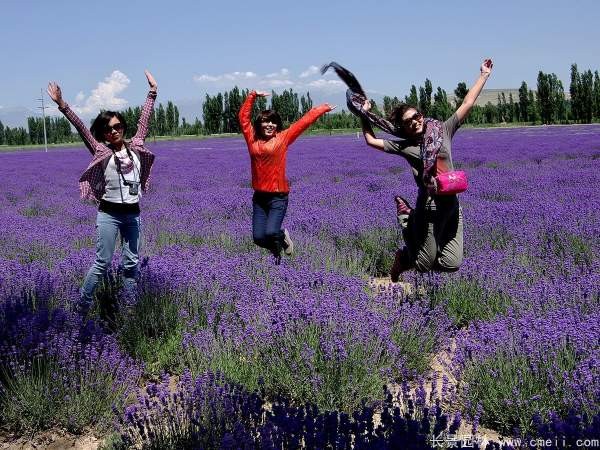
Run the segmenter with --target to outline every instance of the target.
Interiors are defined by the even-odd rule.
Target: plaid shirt
[[[81,198],[99,203],[105,192],[106,181],[104,175],[105,166],[104,162],[113,155],[112,150],[104,144],[97,141],[68,104],[59,109],[76,129],[82,138],[86,146],[94,157],[80,178],[79,183]],[[140,116],[136,133],[131,140],[125,143],[128,148],[138,154],[141,166],[140,175],[140,181],[143,192],[148,190],[150,174],[155,156],[143,146],[148,130],[148,125],[153,109],[156,93],[150,90]]]

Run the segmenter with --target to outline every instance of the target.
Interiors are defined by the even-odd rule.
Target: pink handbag
[[[468,187],[468,182],[466,173],[463,171],[451,171],[449,172],[441,173],[435,177],[436,183],[436,195],[454,195],[465,191]]]

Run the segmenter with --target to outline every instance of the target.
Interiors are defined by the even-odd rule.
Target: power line
[[[43,89],[40,89],[41,94],[41,98],[36,99],[41,102],[41,106],[36,107],[42,110],[43,121],[44,139],[45,149],[46,153],[48,151],[47,142],[46,121],[45,120],[45,109],[46,109],[50,108],[44,104],[44,98]]]

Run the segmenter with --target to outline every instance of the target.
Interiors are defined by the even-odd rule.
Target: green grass
[[[546,417],[551,410],[563,416],[569,411],[565,401],[568,397],[566,382],[560,378],[563,372],[570,373],[575,368],[577,360],[574,350],[564,345],[555,351],[549,351],[543,362],[537,362],[541,367],[535,370],[531,367],[537,363],[532,363],[531,358],[516,350],[511,353],[501,352],[491,355],[484,360],[469,363],[462,377],[466,387],[466,396],[472,408],[467,412],[474,414],[478,404],[482,409],[481,424],[510,436],[516,426],[523,432],[533,432],[532,419],[537,412]],[[555,374],[554,380],[550,379],[549,374]]]
[[[463,279],[454,279],[448,281],[440,287],[432,289],[430,293],[432,305],[436,306],[441,303],[444,307],[456,327],[463,327],[476,320],[481,320],[488,321],[501,314],[505,313],[512,302],[511,298],[505,294],[488,290],[479,285],[476,281]]]

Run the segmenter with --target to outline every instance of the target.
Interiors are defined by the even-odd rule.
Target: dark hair
[[[402,118],[406,111],[410,109],[414,109],[418,111],[418,108],[408,104],[401,103],[394,107],[388,116],[388,120],[398,129],[402,129],[404,124]]]
[[[125,120],[123,116],[120,112],[108,111],[103,111],[95,118],[91,126],[90,130],[95,139],[100,142],[104,141],[105,130],[108,124],[113,117],[117,117],[122,124],[124,128],[123,132],[123,136],[125,136],[127,129],[127,125]]]
[[[253,125],[254,127],[255,135],[262,138],[261,122],[271,122],[277,125],[277,131],[282,131],[283,127],[282,119],[278,113],[274,110],[265,110],[260,112],[254,121]]]

